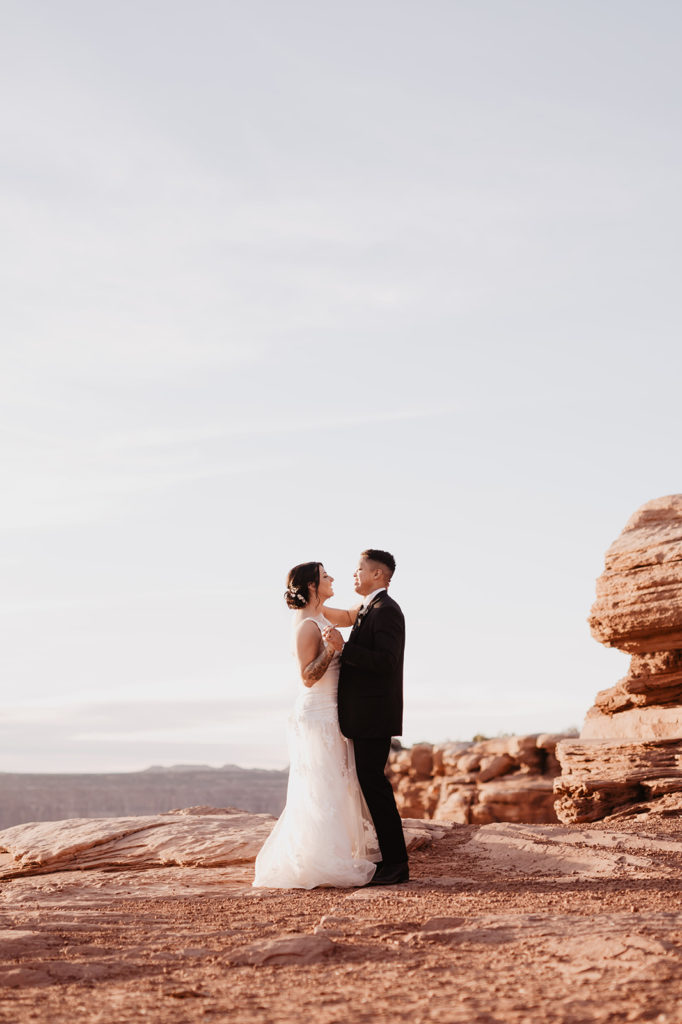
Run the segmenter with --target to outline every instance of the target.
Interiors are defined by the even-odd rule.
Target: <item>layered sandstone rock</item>
[[[607,646],[618,648],[632,655],[628,674],[613,686],[598,693],[593,707],[588,711],[579,742],[564,742],[557,748],[563,771],[556,785],[558,815],[562,821],[592,821],[609,814],[648,807],[670,813],[677,801],[670,794],[682,793],[682,778],[678,777],[682,754],[682,495],[672,495],[648,502],[631,517],[621,535],[606,552],[605,570],[597,582],[597,596],[589,620],[593,637]]]
[[[277,820],[266,814],[252,814],[231,808],[224,809],[197,807],[168,812],[162,815],[116,818],[68,819],[61,821],[29,823],[13,826],[0,833],[0,878],[6,878],[68,870],[115,869],[137,870],[172,866],[206,868],[223,867],[253,861]]]
[[[196,807],[168,812],[161,815],[118,818],[73,819],[17,825],[0,832],[0,880],[67,871],[151,870],[170,867],[212,869],[224,869],[223,874],[244,875],[244,866],[249,865],[247,876],[252,877],[251,865],[277,819],[267,814],[254,814],[231,808]],[[402,825],[408,852],[423,849],[445,836],[453,827],[448,823],[405,819]]]
[[[678,815],[682,809],[682,741],[675,740],[628,743],[618,739],[586,740],[563,741],[559,750],[563,771],[555,785],[557,817],[564,823],[589,822],[617,814],[639,814],[654,811],[662,815]]]
[[[621,535],[606,552],[604,572],[597,582],[597,599],[589,619],[593,637],[606,645],[636,654],[682,650],[682,494],[656,499],[645,504],[627,522]]]
[[[554,750],[563,735],[535,734],[534,735],[502,737],[473,743],[420,744],[393,752],[389,760],[388,773],[394,789],[401,816],[454,821],[463,824],[485,824],[494,822],[547,823],[555,822],[553,782],[560,769]]]

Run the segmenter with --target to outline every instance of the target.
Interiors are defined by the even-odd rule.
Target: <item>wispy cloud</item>
[[[233,437],[261,436],[343,430],[376,424],[436,419],[449,415],[454,411],[454,406],[437,406],[433,408],[413,408],[389,409],[372,413],[340,414],[326,416],[264,418],[257,420],[239,419],[234,422],[182,428],[171,427],[112,434],[102,438],[99,447],[108,449],[191,445]]]
[[[108,432],[92,437],[61,439],[58,435],[35,430],[6,432],[1,456],[6,490],[0,516],[0,529],[72,524],[111,517],[128,496],[150,494],[200,482],[233,477],[260,477],[292,469],[301,460],[301,450],[263,445],[255,452],[223,446],[232,440],[277,439],[287,435],[349,432],[375,425],[427,421],[448,416],[452,410],[444,406],[430,409],[408,407],[367,414],[335,414],[307,419],[293,416],[250,420],[237,417],[228,422],[178,427],[170,425],[124,432]]]
[[[83,771],[96,760],[101,771],[142,769],[152,764],[215,764],[240,763],[255,766],[283,768],[287,765],[286,734],[287,702],[282,698],[272,697],[266,704],[253,698],[229,701],[125,702],[101,704],[4,709],[0,715],[0,771]]]
[[[0,602],[0,614],[7,615],[22,614],[30,612],[76,609],[101,609],[123,607],[128,608],[132,605],[149,603],[181,602],[214,600],[224,602],[226,598],[243,600],[263,597],[263,588],[251,587],[234,587],[194,588],[184,587],[180,589],[165,588],[144,591],[128,590],[124,593],[90,594],[71,595],[67,597],[44,597],[27,600],[20,599],[9,602]]]

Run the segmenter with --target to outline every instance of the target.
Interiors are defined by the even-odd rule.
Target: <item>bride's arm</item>
[[[343,627],[350,626],[354,624],[361,605],[348,610],[330,608],[325,605],[323,611],[324,616],[334,625]]]
[[[299,625],[296,636],[296,650],[299,663],[301,678],[307,687],[312,687],[325,673],[335,653],[335,647],[330,643],[324,641],[319,628],[315,623],[309,620],[305,620]]]

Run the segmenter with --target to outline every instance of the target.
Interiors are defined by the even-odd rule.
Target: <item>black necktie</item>
[[[367,613],[369,609],[370,605],[363,605],[358,614],[355,621],[353,628],[357,628],[361,623]]]

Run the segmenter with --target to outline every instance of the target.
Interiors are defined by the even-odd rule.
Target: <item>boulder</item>
[[[514,776],[509,776],[481,788],[478,797],[478,806],[485,809],[490,821],[497,822],[536,823],[540,824],[556,821],[554,806],[554,779],[541,777],[521,778]]]
[[[407,775],[409,772],[411,764],[410,749],[400,749],[398,752],[391,752],[390,762],[392,770],[397,774],[402,774]]]
[[[507,753],[496,755],[490,755],[481,759],[478,776],[478,780],[483,783],[506,774],[514,768],[515,764],[514,759]]]
[[[467,824],[471,822],[471,807],[475,804],[477,787],[473,785],[455,785],[451,788],[447,787],[444,780],[445,789],[441,791],[441,796],[437,808],[438,816],[457,824]]]
[[[433,771],[434,762],[432,745],[427,743],[420,743],[413,746],[410,750],[410,771],[413,776],[420,779],[426,779],[430,777]]]
[[[537,823],[552,823],[557,821],[553,806],[553,781],[560,769],[555,753],[556,745],[566,734],[545,734],[505,736],[473,743],[452,743],[436,745],[418,744],[411,750],[403,750],[390,756],[387,774],[394,787],[398,807],[402,817],[440,818],[463,824],[483,824],[503,821]],[[425,774],[430,764],[430,775]]]
[[[432,748],[433,766],[432,770],[434,775],[440,775],[450,770],[456,765],[458,758],[462,751],[469,749],[470,744],[465,742],[448,742],[440,744],[434,744]]]
[[[438,805],[441,785],[439,781],[426,780],[422,781],[416,781],[409,777],[400,777],[395,785],[395,794],[401,808],[402,817],[411,817],[428,818],[432,817]]]

